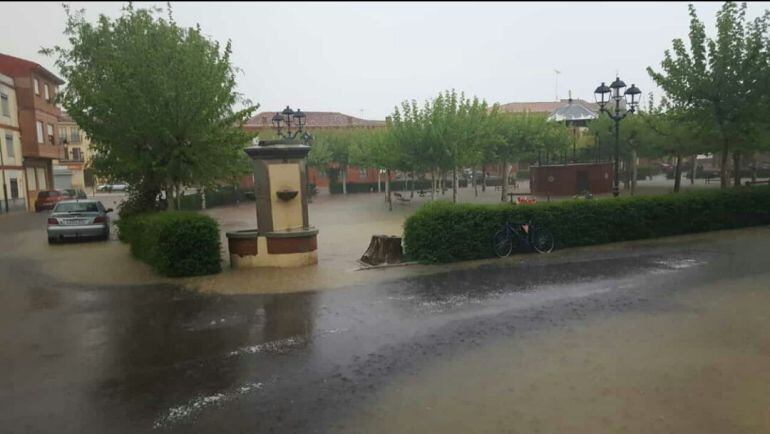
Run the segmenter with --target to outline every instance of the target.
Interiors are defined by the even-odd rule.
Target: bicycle
[[[511,222],[506,222],[501,230],[495,233],[493,237],[493,250],[497,257],[507,257],[512,252],[515,238],[517,244],[523,243],[540,253],[549,253],[555,248],[555,240],[550,231],[543,227],[531,224],[531,220],[525,223]]]

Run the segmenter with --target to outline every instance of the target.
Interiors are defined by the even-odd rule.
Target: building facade
[[[60,144],[58,126],[58,120],[61,113],[54,101],[59,87],[64,82],[52,73],[36,63],[0,53],[0,73],[13,78],[18,108],[18,125],[21,141],[22,165],[24,169],[26,185],[27,209],[34,209],[34,201],[39,191],[52,189],[54,180],[53,171],[54,162],[63,157],[63,148]]]
[[[87,186],[93,186],[93,179],[86,180],[85,173],[89,166],[91,157],[90,148],[90,142],[87,136],[67,113],[63,113],[59,119],[59,139],[63,149],[63,157],[54,168],[55,186],[58,188],[66,188],[83,189]]]
[[[13,78],[0,73],[0,212],[26,210],[26,193],[22,152],[21,145],[21,137],[18,120],[18,108],[15,87]]]

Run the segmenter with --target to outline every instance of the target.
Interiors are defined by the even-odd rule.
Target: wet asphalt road
[[[40,272],[45,264],[5,254],[0,264],[0,432],[18,433],[31,432],[69,433],[84,432],[357,432],[348,421],[396,376],[418,375],[436,359],[448,359],[487,345],[502,336],[513,337],[576,324],[584,320],[641,312],[678,309],[671,295],[699,289],[705,283],[767,273],[770,269],[766,248],[770,242],[769,227],[562,252],[545,256],[528,255],[462,270],[340,289],[273,295],[229,295],[199,294],[172,285],[112,286],[64,283]]]

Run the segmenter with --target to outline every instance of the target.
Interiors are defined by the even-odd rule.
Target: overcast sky
[[[219,41],[233,40],[233,63],[242,70],[238,78],[239,90],[265,110],[276,111],[287,104],[308,111],[334,111],[381,120],[403,99],[424,100],[449,87],[495,102],[550,101],[556,98],[556,73],[558,69],[558,96],[566,99],[568,90],[573,90],[573,96],[593,100],[593,90],[601,80],[611,82],[617,70],[627,84],[635,83],[646,94],[654,87],[644,68],[651,65],[657,67],[673,38],[686,37],[688,30],[687,3],[376,3],[197,3],[171,2],[177,23],[189,26],[199,23],[206,34]],[[0,52],[36,61],[57,73],[52,60],[36,53],[41,47],[64,43],[64,14],[60,3],[0,3],[2,26]],[[71,3],[74,9],[85,8],[91,21],[101,13],[116,16],[123,3]],[[720,3],[695,3],[711,34]],[[749,3],[749,17],[754,18],[770,6],[768,2]],[[134,2],[137,7],[146,6],[147,2]]]

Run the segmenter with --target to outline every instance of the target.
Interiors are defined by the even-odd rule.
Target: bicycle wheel
[[[493,240],[493,249],[496,256],[501,257],[507,257],[511,253],[513,245],[511,238],[505,229],[499,231],[494,235]]]
[[[555,245],[555,240],[552,234],[547,229],[535,227],[530,232],[529,238],[530,244],[534,250],[540,253],[549,253],[554,249]]]

